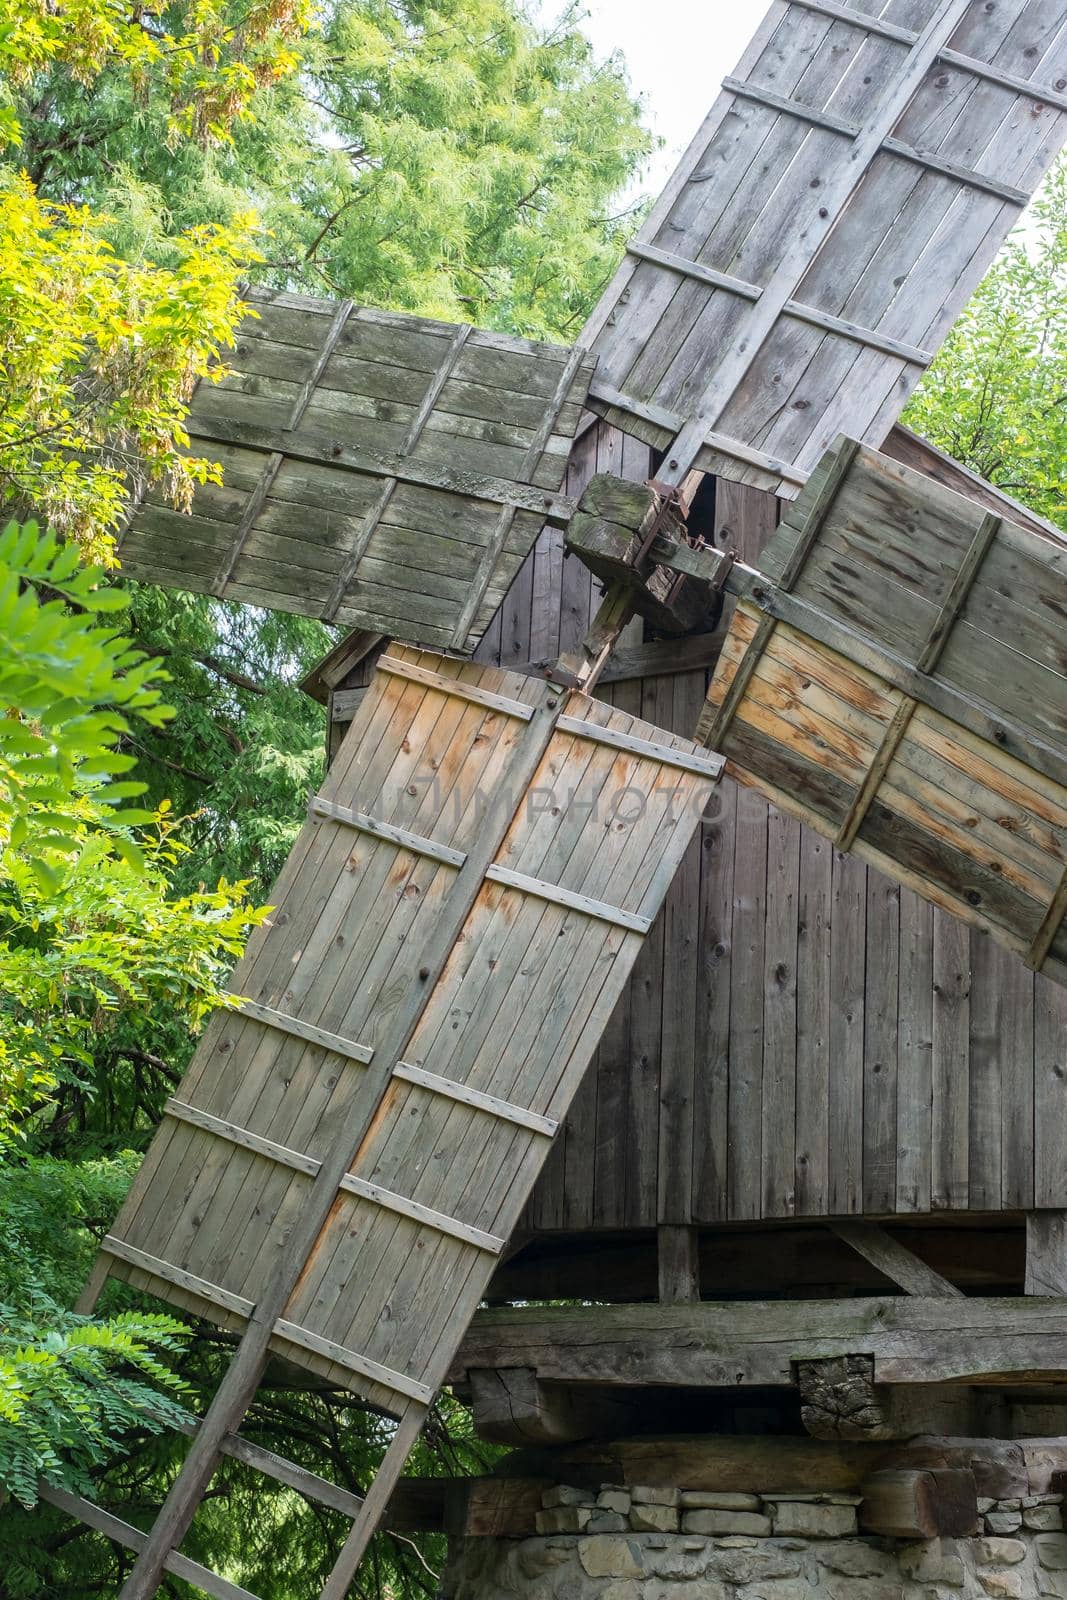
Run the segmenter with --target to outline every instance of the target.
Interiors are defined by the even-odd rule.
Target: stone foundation
[[[544,1492],[536,1537],[456,1539],[443,1586],[448,1600],[817,1600],[1044,1600],[1044,1596],[1067,1600],[1067,1535],[1063,1530],[1061,1495],[1035,1495],[1020,1499],[979,1501],[980,1531],[975,1537],[914,1542],[862,1536],[858,1523],[859,1496],[725,1493],[604,1485],[598,1493],[561,1484]]]

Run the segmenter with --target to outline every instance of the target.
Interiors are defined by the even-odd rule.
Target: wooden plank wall
[[[779,1217],[1067,1206],[1067,996],[1010,955],[780,813],[762,798],[723,779],[712,802],[714,813],[688,854],[527,1208],[524,1228],[571,1231]],[[561,534],[547,529],[517,580],[478,655],[508,665],[542,658],[576,643],[595,603],[593,581],[575,559],[563,559]],[[611,684],[603,693],[618,706],[683,733],[693,728],[706,675],[702,672]],[[776,502],[755,489],[720,482],[715,515],[720,536],[753,561],[775,528]],[[566,491],[577,494],[595,471],[613,471],[640,480],[650,470],[646,447],[602,424],[576,445]]]

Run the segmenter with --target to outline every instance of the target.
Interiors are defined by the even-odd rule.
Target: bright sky
[[[640,187],[657,194],[715,98],[722,77],[732,72],[764,13],[769,0],[584,0],[585,19],[581,25],[601,57],[618,50],[624,57],[633,91],[645,100],[646,121],[664,141]],[[535,8],[545,22],[560,15],[564,0],[536,0]]]

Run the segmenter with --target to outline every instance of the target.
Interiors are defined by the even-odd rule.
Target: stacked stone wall
[[[449,1600],[821,1600],[1067,1600],[1067,1536],[1063,1529],[1062,1495],[979,1501],[979,1531],[974,1537],[913,1542],[863,1535],[858,1522],[859,1496],[842,1494],[724,1493],[657,1487],[603,1485],[598,1492],[561,1484],[545,1491],[534,1538],[466,1538],[455,1542],[443,1589]]]

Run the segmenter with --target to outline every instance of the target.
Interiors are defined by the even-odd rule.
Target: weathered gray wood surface
[[[1067,542],[1015,524],[880,454],[842,439],[827,454],[761,559],[761,573],[744,578],[748,596],[737,611],[710,689],[699,735],[731,757],[734,771],[774,801],[914,890],[969,921],[1061,983],[1067,976]],[[864,1085],[872,1145],[865,1162],[867,1210],[884,1211],[892,1174],[880,1178],[871,1163],[883,1155],[892,1163],[890,1075],[880,1071]],[[886,993],[868,995],[867,1034],[886,1053],[898,1050]],[[1006,1007],[998,1037],[1019,1026],[1022,993],[999,982],[980,986],[978,1004]],[[897,944],[895,896],[868,904],[868,926],[883,949]],[[1031,1142],[1028,1096],[1004,1134],[1019,1149]],[[899,989],[899,971],[883,963],[878,977],[883,989]],[[973,1157],[982,1163],[991,1147],[981,1133]],[[999,1191],[1001,1174],[992,1166],[989,1186]]]
[[[728,1302],[707,1300],[694,1305],[523,1307],[478,1312],[452,1364],[452,1378],[461,1379],[470,1368],[490,1365],[531,1367],[543,1382],[630,1386],[634,1385],[703,1387],[792,1386],[797,1382],[796,1364],[862,1353],[873,1356],[875,1383],[891,1384],[1018,1381],[1025,1375],[1053,1377],[1067,1369],[1067,1316],[1062,1299],[1012,1298],[968,1299],[964,1324],[958,1299],[904,1296],[885,1298]]]
[[[815,0],[776,0],[592,316],[585,335],[601,358],[592,392],[598,410],[667,452],[661,475],[678,483],[694,462],[744,481],[793,495],[842,426],[879,445],[1064,138],[1067,127],[1067,5],[1055,0],[893,0],[822,7]]]
[[[863,1214],[876,1189],[885,1215],[1067,1206],[1067,993],[973,930],[801,825],[798,854],[768,856],[772,808],[764,798],[723,778],[698,841],[683,862],[667,903],[697,911],[663,912],[661,937],[647,942],[523,1217],[523,1226],[540,1233],[599,1232],[758,1218]],[[563,533],[546,528],[478,655],[518,665],[573,645],[588,622],[596,585],[575,558],[562,559]],[[666,676],[656,655],[644,680],[605,684],[598,694],[682,733],[693,727],[690,695],[702,692],[707,670]],[[755,565],[777,525],[776,501],[754,489],[719,481],[712,530],[716,541]],[[581,439],[565,487],[576,498],[593,472],[616,471],[643,481],[651,469],[646,448],[605,426]],[[768,964],[765,940],[773,903],[783,898],[790,909],[774,914],[774,960]],[[621,652],[664,649],[627,642]],[[760,950],[757,983],[750,964]]]
[[[223,484],[199,486],[187,517],[152,495],[139,507],[121,541],[122,566],[135,577],[339,622],[436,647],[470,650],[485,631],[546,518],[559,516],[557,497],[593,363],[584,352],[301,296],[255,294],[221,381],[199,384],[188,424],[194,450],[223,466]]]

